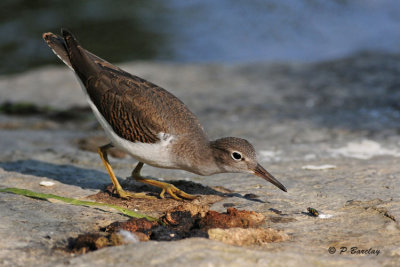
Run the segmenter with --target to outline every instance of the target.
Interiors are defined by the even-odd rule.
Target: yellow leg
[[[182,200],[182,198],[190,199],[194,199],[197,197],[196,196],[188,194],[181,190],[175,187],[174,185],[167,183],[146,178],[142,177],[140,174],[140,172],[143,166],[143,162],[139,162],[133,171],[131,176],[137,181],[155,186],[161,188],[162,188],[162,192],[160,193],[160,197],[163,198],[166,191],[172,197],[177,200]]]
[[[107,154],[107,150],[112,147],[113,147],[112,144],[108,144],[98,148],[98,152],[107,170],[113,184],[114,188],[113,192],[116,192],[120,197],[124,199],[135,198],[149,198],[154,199],[154,197],[150,196],[148,196],[144,193],[138,193],[132,194],[134,193],[129,193],[123,190],[115,175],[109,162]]]

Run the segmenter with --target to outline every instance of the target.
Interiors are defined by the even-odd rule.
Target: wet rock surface
[[[105,189],[111,183],[89,137],[94,136],[102,146],[104,135],[89,111],[73,74],[66,68],[42,68],[23,74],[0,78],[0,98],[3,103],[31,103],[18,113],[18,106],[7,104],[8,111],[0,114],[0,187],[17,187],[50,194],[111,203],[157,217],[165,216],[172,210],[167,221],[177,221],[177,215],[186,212],[187,217],[227,212],[227,208],[257,212],[266,218],[255,228],[210,228],[206,234],[215,236],[215,240],[197,237],[171,241],[127,241],[110,232],[99,234],[99,230],[117,222],[127,222],[129,218],[113,210],[69,205],[61,203],[44,201],[0,192],[0,236],[3,241],[0,245],[0,266],[91,266],[95,265],[180,266],[194,265],[251,266],[279,265],[292,266],[341,266],[345,265],[368,266],[384,265],[395,266],[400,260],[400,134],[400,55],[365,53],[334,61],[304,64],[293,64],[193,65],[159,64],[140,62],[128,64],[122,67],[167,89],[184,101],[199,118],[211,138],[237,136],[245,138],[254,144],[261,164],[288,188],[287,194],[256,177],[242,174],[225,174],[203,177],[177,170],[166,170],[145,166],[142,174],[161,178],[192,194],[200,195],[198,199],[181,203],[168,197],[151,202],[143,200],[129,202],[116,198]],[[129,156],[117,152],[110,159],[116,173],[128,190],[157,195],[159,190],[127,180],[136,162]],[[70,240],[89,233],[97,247],[95,252],[66,251]],[[313,217],[308,214],[307,207],[312,207],[328,217]],[[302,168],[309,165],[317,166],[332,165],[336,168]],[[40,186],[41,181],[55,182],[51,187]],[[58,111],[72,110],[72,114],[57,115]],[[189,220],[174,227],[186,227],[193,221]],[[243,239],[242,232],[248,229],[247,238]],[[238,235],[242,243],[235,242]],[[82,243],[89,241],[81,236]],[[35,114],[25,114],[32,109]]]

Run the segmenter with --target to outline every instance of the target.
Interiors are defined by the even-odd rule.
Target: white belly
[[[158,135],[160,141],[156,143],[152,144],[137,142],[132,142],[128,140],[122,138],[115,133],[110,125],[101,114],[95,105],[90,98],[87,92],[82,83],[78,77],[88,102],[96,117],[99,122],[113,145],[118,148],[126,152],[138,160],[142,162],[156,167],[169,168],[175,168],[177,167],[170,152],[170,148],[171,142],[175,137],[166,133],[160,132]]]

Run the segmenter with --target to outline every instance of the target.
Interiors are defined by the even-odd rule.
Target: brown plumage
[[[156,135],[161,132],[168,133],[174,135],[184,135],[194,130],[204,132],[200,123],[194,114],[176,97],[164,89],[139,77],[130,74],[114,66],[84,49],[79,45],[69,32],[64,30],[63,33],[65,41],[60,37],[51,33],[44,34],[44,38],[59,56],[73,68],[85,86],[88,94],[93,102],[107,121],[118,135],[123,138],[133,142],[154,143],[160,140]],[[172,121],[180,121],[180,127],[176,127]],[[69,48],[68,52],[64,52],[66,48]],[[149,112],[150,109],[155,112]]]

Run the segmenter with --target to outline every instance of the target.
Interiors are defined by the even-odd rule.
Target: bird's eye
[[[234,160],[241,160],[242,158],[242,157],[241,153],[237,152],[233,152],[231,155]]]

